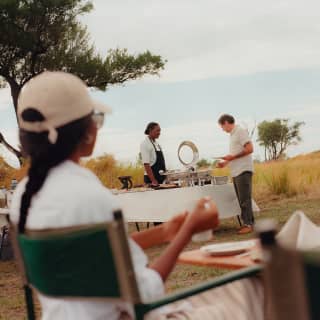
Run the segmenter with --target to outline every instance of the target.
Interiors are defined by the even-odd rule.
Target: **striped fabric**
[[[145,316],[145,320],[231,320],[259,320],[264,318],[264,312],[263,308],[264,302],[264,296],[262,282],[260,278],[248,278],[231,283],[218,288],[212,289],[184,300],[174,303],[159,311],[154,311]]]

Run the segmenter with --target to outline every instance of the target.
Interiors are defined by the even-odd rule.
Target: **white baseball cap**
[[[53,72],[45,71],[28,81],[23,87],[19,95],[17,111],[19,124],[20,128],[32,132],[41,132],[48,131],[48,139],[53,144],[56,142],[58,134],[56,128],[58,128],[88,115],[93,112],[105,113],[111,113],[111,108],[106,105],[95,101],[90,97],[89,90],[85,83],[78,77],[69,73],[63,72]],[[31,108],[37,110],[43,115],[44,121],[27,121],[23,119],[22,114],[24,111]]]

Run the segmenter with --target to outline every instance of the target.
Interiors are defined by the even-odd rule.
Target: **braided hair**
[[[48,139],[48,132],[44,132],[36,133],[27,131],[20,129],[19,133],[23,154],[29,157],[31,161],[30,167],[28,173],[28,180],[23,194],[21,199],[19,223],[18,224],[18,230],[20,233],[24,233],[29,209],[33,196],[40,190],[44,183],[50,169],[61,163],[69,157],[83,139],[91,123],[91,114],[78,120],[71,122],[66,125],[57,128],[58,138],[55,144],[51,144]],[[22,116],[23,120],[31,122],[45,121],[44,117],[37,109],[29,108],[23,111]]]

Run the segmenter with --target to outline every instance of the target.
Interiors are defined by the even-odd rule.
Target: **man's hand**
[[[217,168],[223,168],[228,165],[229,161],[219,161],[216,165]]]
[[[153,182],[152,180],[151,187],[158,187],[159,185],[160,184],[156,181],[158,180],[154,180]]]
[[[223,157],[222,158],[222,159],[227,161],[231,161],[235,159],[235,156],[233,155],[229,155],[231,154],[227,155]]]

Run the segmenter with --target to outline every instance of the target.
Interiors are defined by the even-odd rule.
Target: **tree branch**
[[[20,151],[16,149],[7,142],[4,137],[2,133],[0,131],[0,143],[4,145],[7,149],[17,157],[20,164],[21,166],[23,162],[23,157],[21,152]]]

